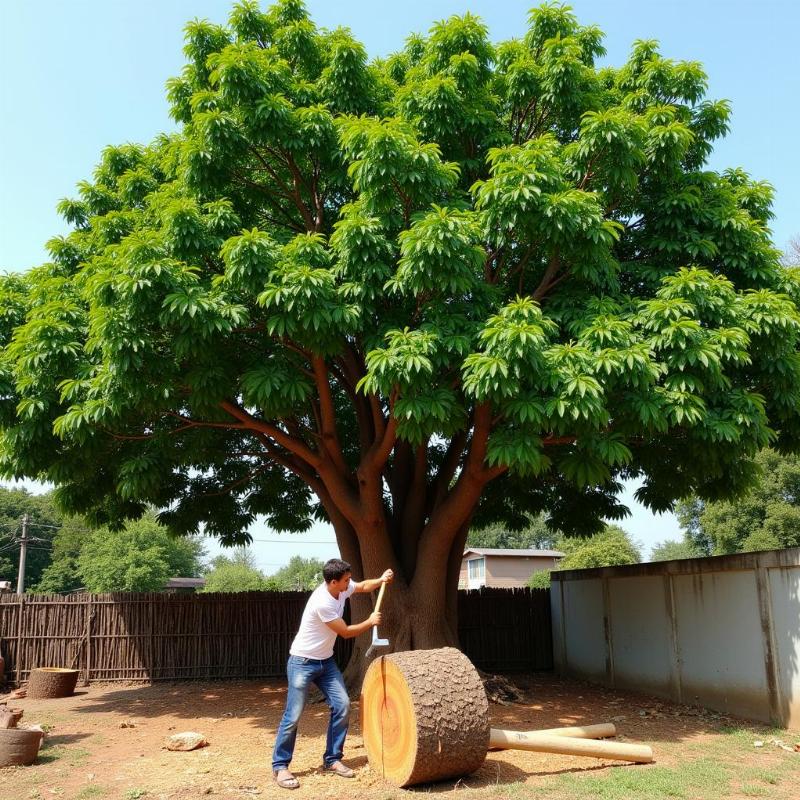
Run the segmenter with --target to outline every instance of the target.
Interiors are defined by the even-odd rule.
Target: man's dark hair
[[[351,565],[348,563],[340,559],[330,559],[325,564],[323,568],[323,576],[326,583],[340,579],[346,574],[352,572]]]

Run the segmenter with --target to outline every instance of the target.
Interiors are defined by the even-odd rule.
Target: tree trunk
[[[368,654],[372,638],[371,630],[356,638],[350,660],[344,672],[345,682],[352,697],[359,693],[364,675],[370,663],[379,656],[402,651],[437,649],[443,647],[459,647],[457,632],[457,621],[454,617],[457,586],[447,582],[448,563],[425,564],[423,570],[418,566],[410,586],[402,574],[397,574],[393,582],[386,589],[381,609],[382,623],[379,629],[379,637],[390,641],[388,647],[375,648]],[[367,618],[373,609],[377,595],[355,595],[351,597],[351,621],[355,623]],[[387,566],[369,565],[369,559],[363,559],[368,565],[363,575],[355,575],[356,579],[377,577]]]

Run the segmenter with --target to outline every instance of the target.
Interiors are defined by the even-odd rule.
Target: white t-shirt
[[[326,623],[331,622],[343,616],[345,600],[353,594],[357,584],[351,579],[346,589],[335,598],[330,594],[325,583],[316,588],[312,593],[305,607],[298,632],[290,648],[290,655],[322,660],[332,656],[337,634],[328,627]]]

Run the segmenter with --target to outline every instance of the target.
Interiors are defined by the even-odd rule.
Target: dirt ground
[[[615,787],[624,778],[655,767],[516,751],[491,752],[479,771],[459,781],[449,781],[404,791],[387,786],[367,763],[356,702],[345,752],[345,762],[357,770],[356,779],[348,780],[320,772],[329,709],[323,705],[308,706],[302,720],[292,768],[302,784],[298,791],[281,790],[271,782],[270,760],[273,738],[285,703],[285,683],[265,681],[130,685],[95,685],[78,689],[73,697],[56,700],[21,699],[10,704],[24,709],[23,723],[41,723],[49,733],[35,766],[0,769],[0,797],[9,800],[86,800],[90,798],[184,800],[207,797],[236,800],[253,796],[307,798],[400,798],[423,792],[433,794],[464,792],[475,798],[575,797],[564,780],[588,775],[592,781],[607,774]],[[510,676],[524,691],[525,702],[491,706],[491,726],[520,730],[614,721],[621,740],[651,744],[659,767],[677,768],[715,752],[715,759],[729,760],[731,769],[747,768],[750,775],[760,775],[766,792],[746,788],[757,783],[733,783],[719,795],[677,791],[645,796],[695,796],[800,798],[800,753],[789,753],[774,743],[777,735],[790,744],[800,740],[800,733],[777,732],[701,710],[559,679],[551,675]],[[190,752],[170,752],[163,748],[166,736],[182,731],[196,731],[208,738],[209,746]],[[644,796],[611,792],[602,796]],[[706,783],[717,784],[719,779],[707,776]]]

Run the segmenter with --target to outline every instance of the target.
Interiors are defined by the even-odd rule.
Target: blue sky
[[[76,182],[90,177],[103,146],[126,141],[146,142],[170,127],[163,83],[182,69],[183,25],[194,16],[224,23],[232,4],[227,0],[84,0],[27,2],[0,0],[0,28],[4,32],[0,61],[0,270],[23,270],[46,260],[45,241],[67,229],[54,211],[58,199],[73,195]],[[796,40],[800,24],[800,5],[790,0],[661,0],[576,0],[571,3],[581,23],[599,25],[606,35],[606,64],[622,64],[634,39],[657,38],[666,57],[702,61],[709,76],[709,97],[730,99],[733,110],[731,134],[717,146],[710,167],[739,166],[776,187],[774,241],[780,248],[800,232],[800,159],[796,150],[800,125],[800,68]],[[406,0],[392,4],[362,0],[307,0],[307,5],[319,27],[348,26],[374,57],[399,49],[409,32],[425,32],[433,21],[468,10],[484,18],[495,41],[522,35],[531,0]],[[296,552],[328,558],[333,540],[331,531],[316,529],[304,537],[290,537],[285,545],[267,541],[255,544],[256,559],[271,572]],[[680,536],[673,516],[654,517],[633,504],[628,491],[625,499],[635,510],[624,526],[648,549],[654,542]],[[275,535],[259,529],[256,538],[274,540]]]

